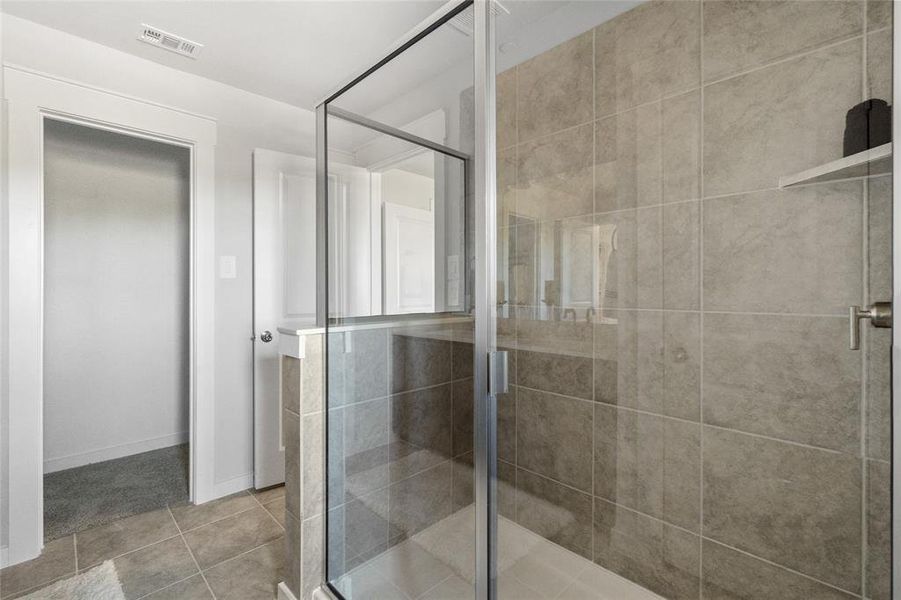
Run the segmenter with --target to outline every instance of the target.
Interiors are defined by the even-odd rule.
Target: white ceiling
[[[228,1],[190,0],[166,1],[117,0],[1,0],[2,11],[156,62],[308,109],[339,84],[373,64],[391,44],[444,4],[446,0],[287,0]],[[531,57],[636,5],[634,0],[503,0],[511,14],[498,17],[498,45],[506,51],[497,57],[501,69]],[[379,74],[383,84],[359,90],[370,107],[383,105],[390,97],[401,94],[455,67],[471,65],[471,45],[465,36],[447,26]],[[205,45],[196,61],[137,41],[142,22]]]
[[[37,1],[4,0],[0,5],[3,11],[149,60],[298,106],[310,108],[336,85],[369,64],[394,41],[442,5],[445,0],[311,1],[126,1],[96,1],[62,0]],[[200,57],[194,60],[139,42],[137,36],[142,22],[205,45]]]

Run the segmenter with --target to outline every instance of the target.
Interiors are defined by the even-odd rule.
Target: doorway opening
[[[186,147],[48,118],[44,122],[43,416],[44,543],[102,526],[123,518],[189,502],[190,464],[188,446],[190,428],[191,150]]]

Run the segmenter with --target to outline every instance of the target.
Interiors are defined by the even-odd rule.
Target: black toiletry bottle
[[[891,142],[891,108],[885,100],[877,99],[869,99],[853,107],[847,112],[843,148],[843,155],[848,156]]]

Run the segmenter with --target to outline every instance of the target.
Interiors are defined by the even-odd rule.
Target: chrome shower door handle
[[[865,308],[856,305],[849,307],[849,324],[850,350],[860,350],[860,340],[859,321],[863,319],[869,319],[870,323],[873,327],[886,328],[892,327],[892,302],[877,302]]]

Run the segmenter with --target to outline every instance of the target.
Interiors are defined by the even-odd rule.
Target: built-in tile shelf
[[[811,168],[797,173],[780,177],[779,182],[779,188],[785,188],[802,184],[808,184],[860,177],[886,174],[891,171],[892,163],[892,142],[883,145]]]

